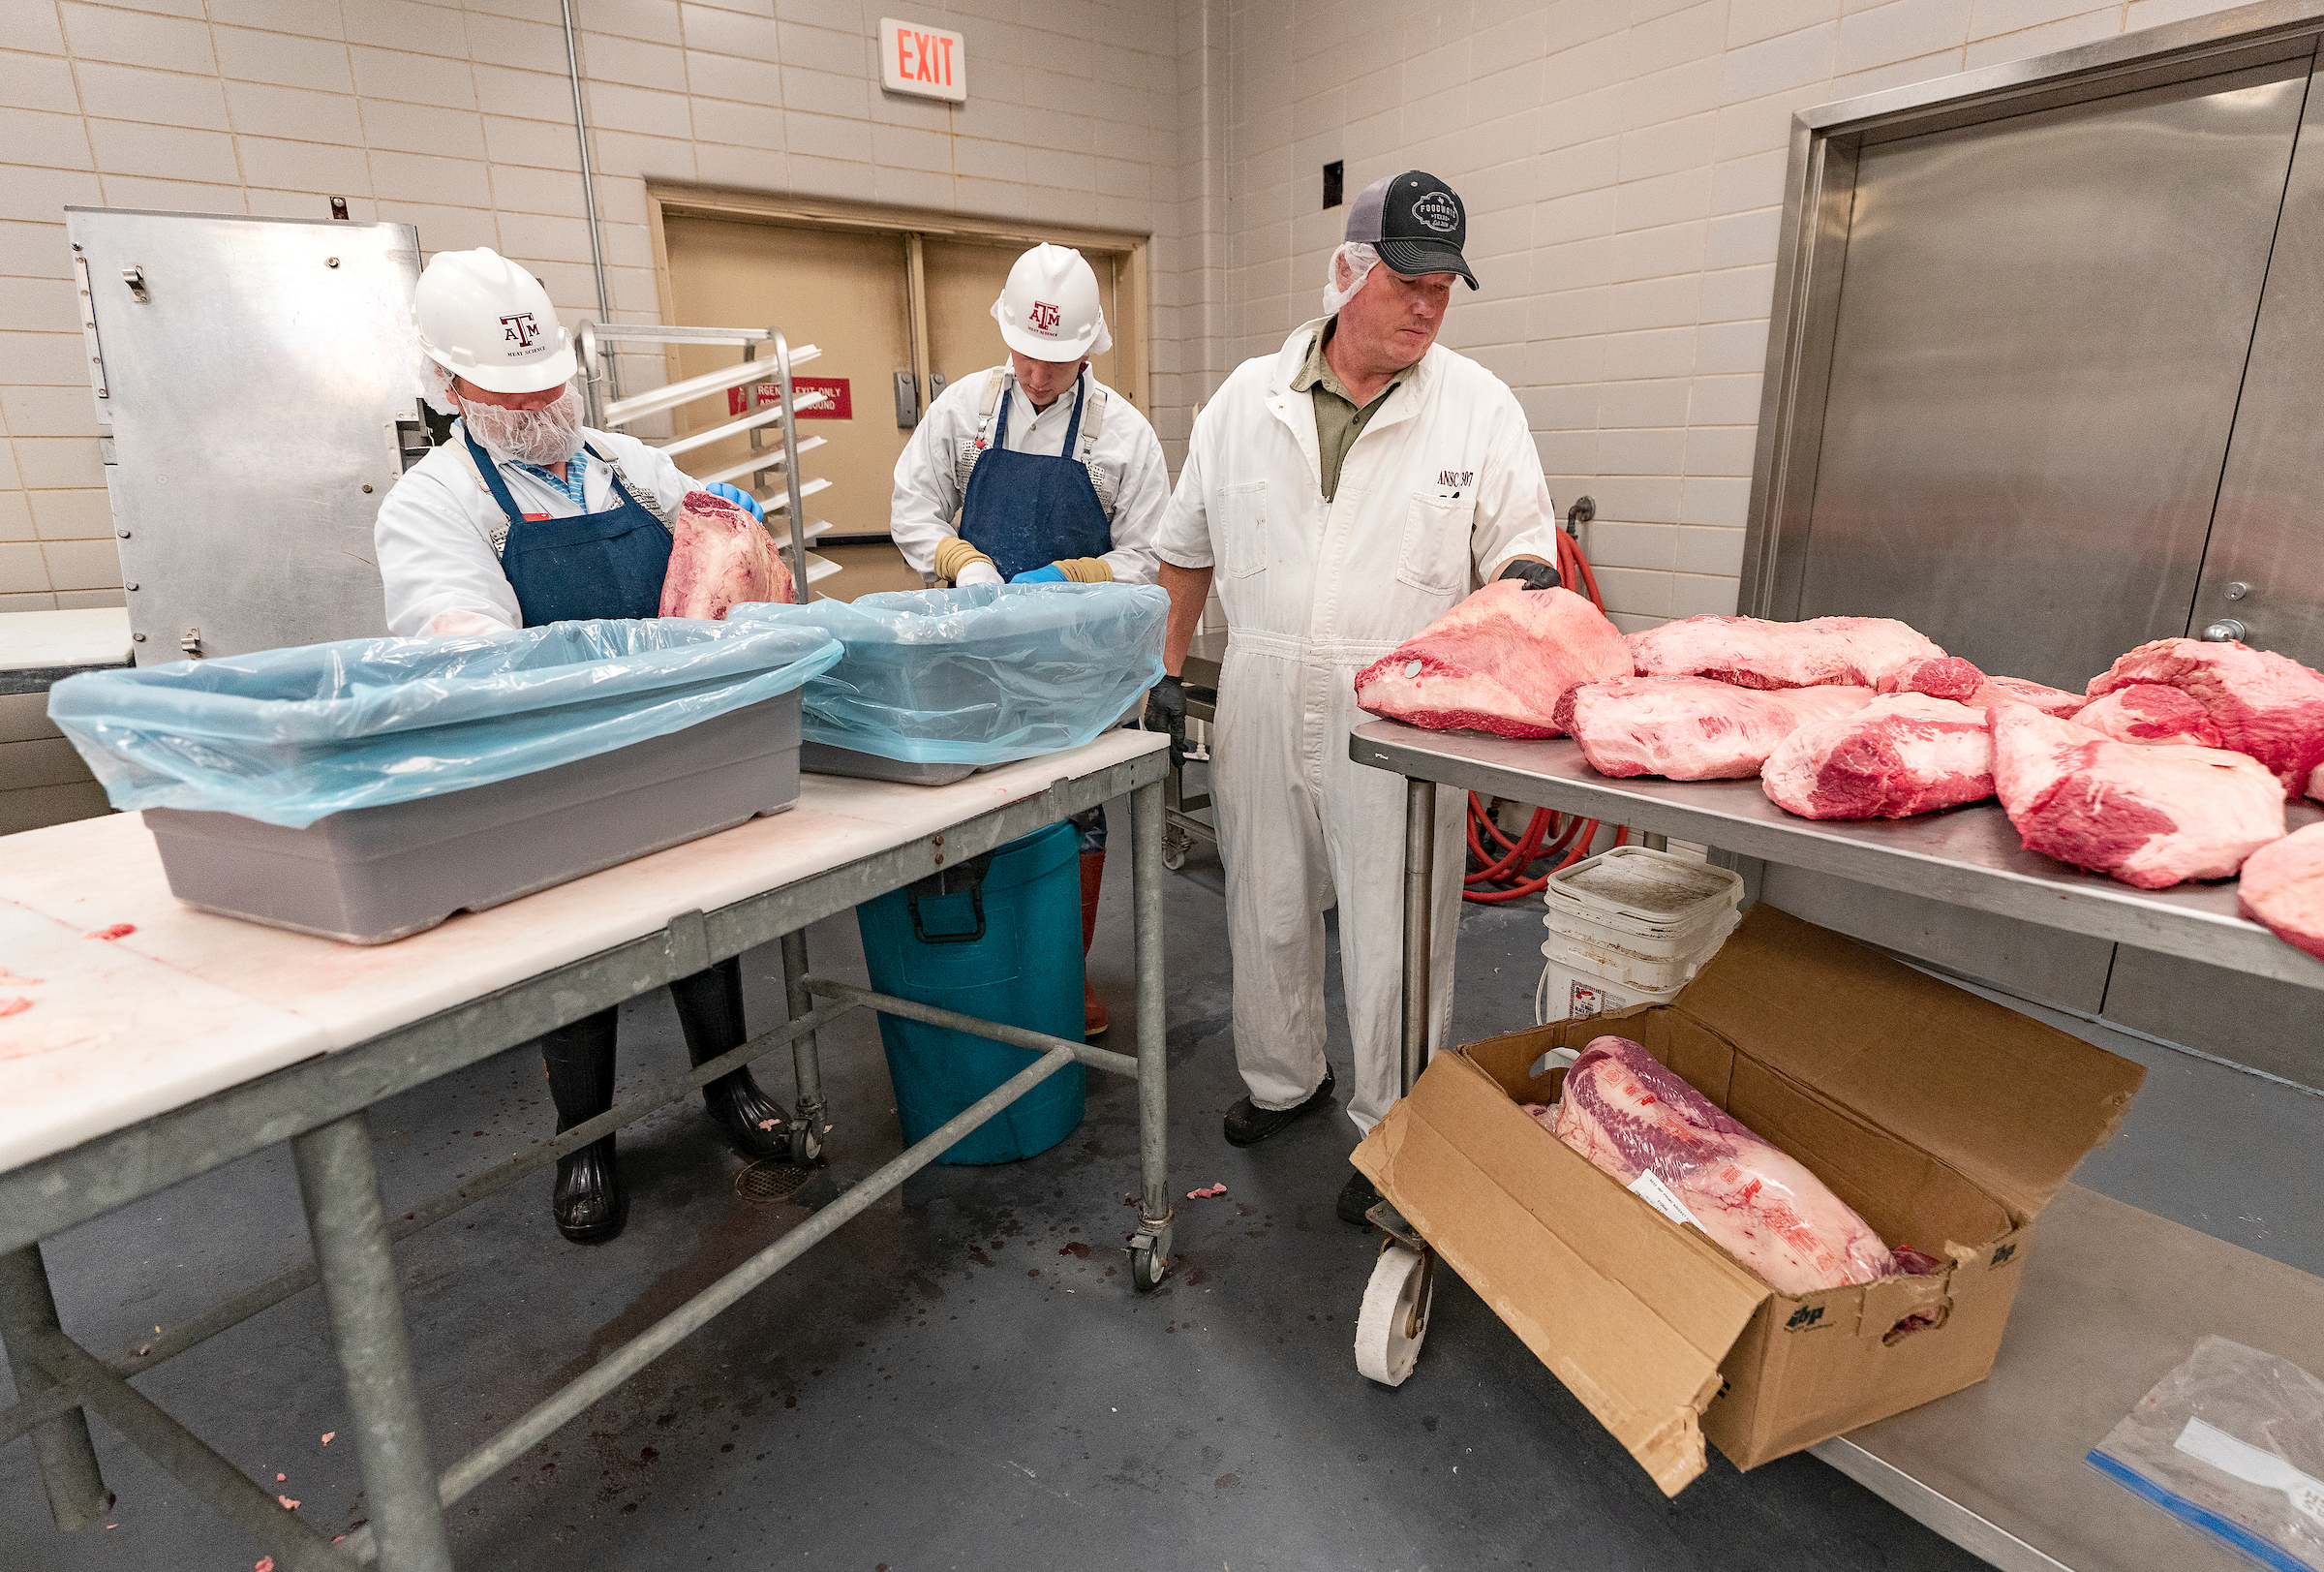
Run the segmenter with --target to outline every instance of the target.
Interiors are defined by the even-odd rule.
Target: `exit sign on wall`
[[[959,33],[888,18],[881,18],[882,86],[892,92],[961,102],[966,101],[964,39]]]

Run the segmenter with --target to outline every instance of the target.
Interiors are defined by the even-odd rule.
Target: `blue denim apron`
[[[963,498],[959,535],[992,559],[1004,580],[1063,559],[1102,556],[1112,548],[1110,524],[1086,468],[1073,456],[1083,415],[1087,405],[1089,378],[1086,369],[1077,383],[1077,399],[1060,456],[1008,451],[1004,446],[1011,395],[1004,393],[990,448],[978,455]]]
[[[467,431],[462,430],[478,472],[510,523],[502,553],[502,568],[516,597],[526,627],[560,621],[607,618],[651,619],[657,616],[672,541],[670,528],[635,500],[618,471],[608,464],[619,505],[603,511],[566,517],[528,518],[513,499],[497,465]]]

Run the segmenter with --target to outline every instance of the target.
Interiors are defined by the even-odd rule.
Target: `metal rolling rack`
[[[2246,1564],[2221,1548],[2165,1527],[2082,1462],[2082,1455],[2204,1331],[2269,1348],[2310,1368],[2324,1368],[2324,1280],[2071,1185],[2040,1218],[2040,1247],[1992,1375],[1983,1383],[1811,1448],[1817,1456],[2005,1572],[2221,1572]],[[2027,852],[1999,805],[1972,806],[1896,821],[1805,821],[1775,808],[1755,780],[1692,782],[1599,777],[1571,740],[1524,741],[1371,722],[1353,731],[1350,757],[1407,778],[1402,1073],[1407,1092],[1424,1066],[1430,1002],[1428,896],[1435,848],[1430,832],[1439,786],[1495,794],[1719,848],[1741,858],[1786,864],[2324,991],[2324,965],[2238,915],[2233,884],[2145,891]],[[1406,1373],[1426,1329],[1434,1252],[1386,1201],[1373,1218],[1389,1234],[1367,1301],[1393,1314]],[[2305,802],[2288,810],[2290,829],[2324,820],[2324,811]]]
[[[0,1174],[0,1329],[19,1401],[0,1415],[0,1446],[29,1433],[56,1526],[69,1531],[100,1524],[109,1502],[83,1411],[95,1411],[200,1497],[243,1526],[284,1572],[349,1572],[372,1562],[391,1572],[450,1572],[443,1511],[924,1167],[963,1135],[1073,1062],[1134,1078],[1140,1091],[1141,1221],[1129,1247],[1133,1286],[1150,1291],[1169,1271],[1174,1218],[1167,1179],[1161,856],[1163,751],[1113,734],[1110,761],[870,854],[710,910],[688,911],[654,932],[345,1048],[317,1056]],[[389,1247],[564,1156],[788,1043],[805,1125],[820,1127],[818,1029],[861,1006],[1024,1047],[1042,1057],[441,1472],[433,1470]],[[805,928],[927,875],[930,867],[978,854],[1126,791],[1131,795],[1138,1024],[1134,1057],[927,1006],[808,972]],[[391,1225],[381,1203],[365,1112],[373,1104],[743,950],[780,940],[790,1020],[700,1066],[658,1082],[599,1116],[423,1203]],[[274,1143],[291,1145],[315,1259],[219,1304],[134,1352],[107,1362],[61,1329],[39,1241]],[[335,1546],[130,1383],[130,1379],[318,1282],[322,1286],[369,1497],[370,1524]]]
[[[1213,846],[1217,844],[1214,798],[1208,792],[1192,796],[1185,794],[1182,764],[1170,768],[1164,782],[1164,867],[1175,871],[1183,867],[1189,847],[1197,841]],[[1196,634],[1180,672],[1186,691],[1188,721],[1200,721],[1209,729],[1206,743],[1207,755],[1214,757],[1216,707],[1227,636],[1222,631]],[[1193,816],[1204,808],[1213,810],[1209,822]]]
[[[821,436],[799,440],[795,421],[798,412],[827,403],[824,393],[794,395],[793,369],[820,356],[812,344],[791,349],[780,329],[638,325],[587,321],[579,324],[577,344],[590,426],[609,430],[761,379],[774,370],[778,401],[765,409],[749,409],[738,418],[657,445],[672,458],[733,437],[749,435],[753,456],[696,478],[704,483],[744,481],[754,493],[777,469],[782,473],[783,494],[766,505],[767,511],[788,514],[792,575],[803,602],[812,584],[841,570],[838,564],[808,551],[808,542],[830,530],[829,522],[806,520],[804,500],[831,486],[829,478],[801,480],[799,455],[825,445]],[[740,344],[745,356],[741,363],[626,398],[616,397],[615,345],[622,344]],[[765,427],[780,423],[780,449],[765,449]],[[759,345],[772,345],[773,368],[756,358]]]

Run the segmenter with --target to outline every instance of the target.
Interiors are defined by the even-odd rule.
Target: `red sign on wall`
[[[850,379],[793,377],[794,397],[803,400],[810,392],[826,395],[820,405],[795,410],[797,419],[852,419]],[[737,416],[745,412],[747,398],[760,408],[772,407],[779,402],[779,388],[776,383],[766,381],[749,389],[740,386],[728,389],[729,414]]]

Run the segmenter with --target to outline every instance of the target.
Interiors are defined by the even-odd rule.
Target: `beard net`
[[[1371,270],[1379,262],[1379,254],[1373,245],[1361,242],[1344,242],[1334,250],[1328,265],[1328,277],[1323,293],[1324,313],[1327,317],[1333,316],[1361,291]]]
[[[538,410],[520,410],[458,400],[460,412],[467,428],[495,459],[545,466],[568,460],[579,447],[584,410],[578,390],[568,383],[554,401]]]

